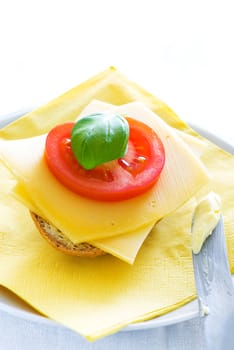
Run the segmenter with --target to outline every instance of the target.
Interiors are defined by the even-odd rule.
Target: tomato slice
[[[122,158],[102,164],[91,170],[84,169],[79,163],[74,156],[71,147],[71,131],[74,125],[72,122],[57,126],[50,131],[47,136],[45,150],[45,156],[49,169],[60,182],[69,189],[79,195],[96,200],[105,201],[119,201],[129,199],[144,193],[152,187],[157,181],[165,163],[165,154],[163,145],[157,134],[149,127],[145,124],[131,118],[126,118],[129,124],[130,133],[129,138],[127,154]]]

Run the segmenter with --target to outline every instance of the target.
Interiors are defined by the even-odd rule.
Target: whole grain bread
[[[75,244],[58,229],[43,218],[35,213],[30,211],[31,216],[37,228],[43,237],[55,248],[67,254],[75,256],[84,257],[95,257],[106,254],[104,251],[85,242],[83,243]]]

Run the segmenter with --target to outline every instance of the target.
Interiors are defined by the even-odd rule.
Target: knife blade
[[[221,217],[217,225],[210,236],[206,240],[201,250],[198,254],[193,254],[194,273],[199,304],[200,316],[205,318],[203,323],[202,321],[203,333],[205,338],[206,350],[234,350],[234,289],[233,282],[228,262],[226,244],[224,233],[223,219]]]

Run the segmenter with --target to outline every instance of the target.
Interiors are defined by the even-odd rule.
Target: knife
[[[210,236],[206,240],[201,250],[198,254],[193,254],[193,258],[194,272],[198,298],[200,315],[205,320],[201,324],[203,328],[203,334],[205,338],[206,350],[234,350],[234,288],[227,257],[226,243],[224,233],[224,229],[222,217],[221,217],[217,225]]]

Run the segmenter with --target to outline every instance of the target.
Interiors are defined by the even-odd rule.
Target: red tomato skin
[[[127,118],[130,127],[129,148],[127,153],[124,157],[114,161],[106,163],[91,170],[85,170],[78,162],[73,155],[70,142],[71,130],[74,125],[73,122],[62,124],[52,129],[47,136],[45,148],[45,157],[47,165],[52,173],[66,188],[79,195],[93,200],[104,201],[121,201],[130,199],[143,194],[155,185],[163,169],[165,162],[165,152],[164,147],[160,139],[154,131],[145,124],[131,118]]]

